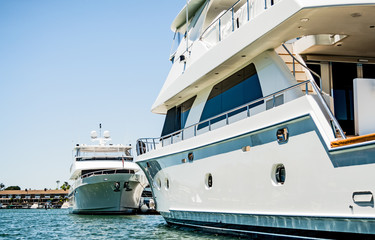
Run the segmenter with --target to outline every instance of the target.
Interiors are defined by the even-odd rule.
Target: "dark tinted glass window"
[[[320,64],[307,64],[308,69],[309,68],[320,76],[321,76],[321,68]],[[320,87],[320,81],[318,77],[316,75],[312,74],[312,75],[314,79],[316,84]]]
[[[232,75],[223,81],[214,86],[209,96],[204,108],[200,121],[202,121],[210,118],[255,100],[263,97],[259,80],[254,64],[250,64],[250,65]],[[232,113],[232,115],[237,113],[246,109],[245,108]],[[215,120],[211,122],[220,121],[224,116]],[[253,105],[252,107],[264,103],[260,102]],[[200,124],[200,128],[205,126],[204,124]]]
[[[179,130],[185,127],[186,122],[188,115],[196,97],[196,95],[177,107],[171,108],[167,113],[165,120],[164,125],[161,136],[164,136]]]
[[[357,64],[353,63],[341,63],[333,62],[332,65],[333,89],[334,107],[335,115],[341,126],[345,132],[349,135],[354,134],[354,117],[353,94],[353,79],[357,78]]]
[[[363,77],[366,78],[375,78],[375,64],[363,64]]]

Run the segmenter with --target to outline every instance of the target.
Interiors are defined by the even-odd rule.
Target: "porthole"
[[[212,174],[208,173],[209,174],[206,174],[205,184],[207,189],[211,189],[213,185],[213,179]]]
[[[278,129],[276,133],[276,135],[278,143],[284,143],[288,142],[289,135],[288,130],[287,128],[281,128],[283,129]]]
[[[169,179],[167,178],[165,178],[165,189],[168,190],[170,186]]]
[[[273,175],[274,180],[275,184],[279,185],[283,185],[285,183],[286,177],[286,173],[285,166],[282,164],[278,164],[274,166]]]
[[[156,184],[156,187],[159,191],[161,188],[161,180],[158,178],[157,178],[154,183],[155,186]]]
[[[191,163],[194,159],[194,155],[191,151],[188,155],[188,158]]]

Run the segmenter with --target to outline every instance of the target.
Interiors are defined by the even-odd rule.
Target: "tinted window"
[[[255,100],[263,97],[258,76],[254,64],[251,64],[246,67],[232,75],[223,81],[214,86],[209,96],[204,108],[200,121],[202,121],[210,118]],[[230,114],[232,115],[247,109],[245,108]],[[263,101],[255,104],[250,107],[253,107],[263,103]],[[224,116],[215,120],[211,122],[220,121]],[[202,124],[198,127],[203,127],[206,125]]]
[[[196,97],[196,95],[177,107],[174,107],[168,110],[165,120],[164,125],[161,136],[164,136],[179,130],[185,127],[186,121],[188,117],[191,108]]]
[[[339,63],[333,62],[332,65],[333,87],[334,107],[335,115],[341,126],[345,132],[349,135],[354,134],[354,116],[353,93],[353,79],[357,78],[357,64],[353,63]]]
[[[366,78],[375,78],[375,65],[373,64],[363,64],[363,77]]]

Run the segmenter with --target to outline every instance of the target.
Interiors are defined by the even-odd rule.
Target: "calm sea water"
[[[183,229],[167,225],[163,218],[159,215],[134,215],[130,216],[120,215],[77,215],[69,214],[67,209],[0,209],[0,239],[116,239],[196,239],[200,240],[205,239],[236,239],[233,237],[225,236],[188,229]]]

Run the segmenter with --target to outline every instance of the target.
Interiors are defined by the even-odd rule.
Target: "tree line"
[[[0,183],[0,191],[7,190],[20,190],[22,189],[18,186],[10,186],[6,187],[3,183]],[[68,182],[64,182],[64,184],[59,188],[65,190],[69,190],[70,188],[70,186]],[[26,188],[25,190],[27,190]],[[45,189],[46,191],[46,188]]]

